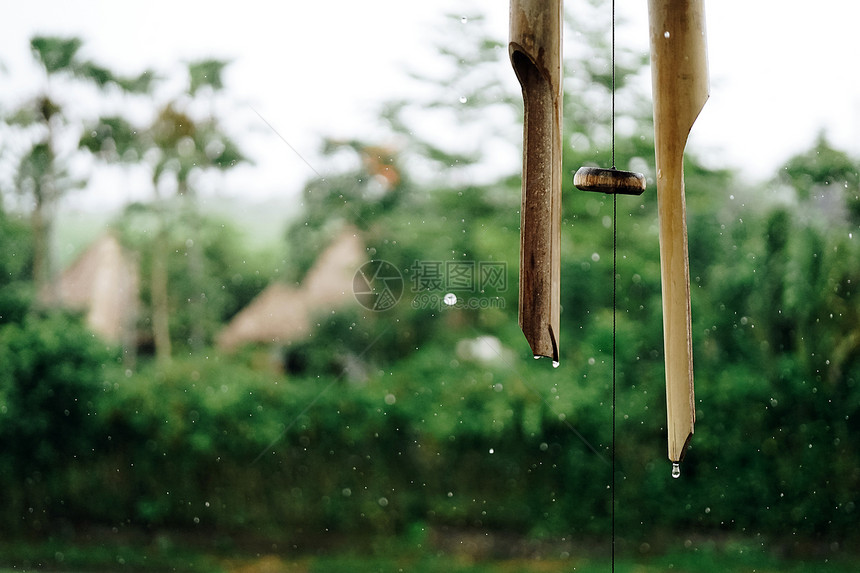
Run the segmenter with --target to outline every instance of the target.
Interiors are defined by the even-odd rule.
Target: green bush
[[[97,403],[105,378],[115,362],[115,355],[86,330],[78,319],[60,313],[42,317],[30,315],[20,324],[8,324],[0,327],[0,444],[0,478],[8,495],[0,513],[5,523],[24,518],[40,524],[51,515],[62,514],[67,494],[65,489],[68,470],[94,456],[99,424]]]

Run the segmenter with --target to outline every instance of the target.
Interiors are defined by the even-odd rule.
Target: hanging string
[[[615,512],[616,508],[616,419],[616,345],[617,259],[617,194],[613,194],[613,224],[612,307],[612,356],[611,360],[612,376],[612,407],[611,470],[611,572],[615,572],[616,526]],[[612,77],[611,96],[611,145],[612,169],[616,169],[615,144],[615,107],[616,85],[615,44],[615,0],[612,0],[611,5],[611,73]]]
[[[616,169],[615,148],[615,103],[616,81],[615,50],[615,0],[612,0],[611,5],[611,159],[612,169]]]

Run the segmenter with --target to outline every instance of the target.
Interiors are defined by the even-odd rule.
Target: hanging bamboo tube
[[[512,65],[522,88],[524,103],[524,127],[519,292],[519,323],[535,357],[550,357],[558,364],[558,340],[559,318],[561,194],[562,84],[561,60],[562,16],[562,0],[510,0],[510,37],[509,52]]]
[[[659,228],[667,399],[668,456],[675,465],[673,475],[677,477],[678,465],[683,458],[694,430],[695,414],[693,376],[690,289],[683,167],[683,156],[689,133],[708,97],[708,80],[704,12],[702,0],[648,0],[652,67]]]

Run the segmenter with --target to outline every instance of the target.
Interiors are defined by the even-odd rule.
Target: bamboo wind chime
[[[562,146],[562,74],[561,69],[562,1],[510,0],[510,35],[509,54],[513,68],[522,87],[524,103],[524,133],[519,288],[519,323],[535,357],[551,357],[555,367],[559,362],[560,252]]]
[[[656,170],[659,225],[667,399],[668,454],[676,477],[694,429],[695,413],[693,385],[690,291],[683,170],[683,156],[688,135],[708,96],[708,82],[703,0],[648,0],[654,109]],[[522,88],[524,103],[524,127],[519,294],[519,323],[535,357],[548,356],[558,366],[560,262],[562,99],[561,46],[562,0],[510,0],[510,60]],[[642,194],[646,181],[641,174],[616,170],[614,160],[614,6],[613,2],[613,168],[584,167],[575,172],[574,183],[579,189],[614,194]]]
[[[690,290],[683,161],[684,151],[689,133],[708,97],[708,77],[703,0],[648,0],[655,135],[656,174],[659,226],[667,404],[668,455],[673,464],[673,477],[680,476],[679,464],[683,459],[694,430],[695,414],[693,375]]]

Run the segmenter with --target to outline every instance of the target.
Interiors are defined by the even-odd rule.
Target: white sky
[[[234,174],[222,184],[226,193],[260,199],[283,193],[296,193],[312,171],[307,164],[264,126],[250,108],[251,104],[313,166],[321,135],[364,135],[373,129],[375,104],[411,88],[404,70],[432,64],[434,41],[448,14],[483,12],[499,39],[507,38],[508,0],[424,0],[330,0],[270,2],[255,0],[229,3],[173,0],[29,1],[0,0],[0,60],[7,70],[0,75],[0,100],[6,107],[22,100],[34,79],[27,41],[35,33],[75,35],[83,37],[87,55],[127,74],[149,67],[168,70],[180,61],[209,57],[231,58],[234,62],[227,77],[229,91],[242,103],[237,109],[236,125],[245,126],[250,136],[238,135],[257,164]],[[768,178],[790,155],[808,148],[819,130],[825,129],[836,146],[860,156],[860,75],[858,71],[860,2],[839,0],[706,0],[712,96],[695,127],[689,144],[715,164],[739,168],[749,180]],[[646,0],[617,0],[616,12],[631,23],[619,35],[618,42],[647,51]],[[128,185],[118,172],[97,178],[88,197],[105,196],[105,186]],[[515,83],[507,62],[503,71]]]

